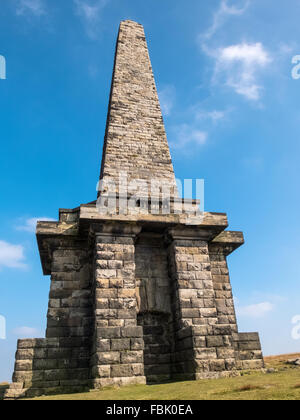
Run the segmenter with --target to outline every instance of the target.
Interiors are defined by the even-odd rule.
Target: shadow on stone
[[[138,325],[143,326],[143,335],[145,347],[144,350],[144,367],[147,384],[164,383],[171,381],[172,367],[172,361],[171,357],[172,351],[173,339],[171,331],[171,315],[169,314],[156,312],[147,312],[138,314]]]

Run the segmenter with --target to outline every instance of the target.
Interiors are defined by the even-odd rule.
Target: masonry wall
[[[164,240],[164,235],[152,233],[142,233],[139,237],[135,245],[136,277],[136,289],[138,301],[138,325],[143,326],[144,350],[144,366],[147,382],[159,382],[171,379],[172,375],[172,355],[174,347],[174,333],[173,316],[171,308],[171,282],[168,271],[168,255]]]
[[[258,333],[238,333],[226,257],[226,250],[198,239],[176,238],[168,242],[162,234],[139,233],[134,233],[96,234],[89,252],[84,246],[79,249],[75,240],[62,241],[53,253],[51,282],[46,339],[20,340],[18,344],[13,384],[6,393],[7,398],[74,392],[114,385],[143,384],[147,382],[160,382],[171,379],[197,379],[236,375],[242,369],[259,369],[264,366]],[[118,231],[127,231],[119,225]]]
[[[144,346],[142,328],[137,325],[137,308],[135,270],[135,257],[134,236],[111,236],[98,234],[96,238],[95,261],[95,273],[93,289],[94,301],[94,335],[90,365],[94,388],[112,385],[145,383],[143,352]]]
[[[216,306],[216,298],[213,283],[209,251],[207,242],[195,239],[175,239],[170,246],[169,254],[175,298],[174,302],[175,308],[176,332],[176,340],[174,356],[174,376],[180,378],[196,379],[221,376],[220,372],[230,372],[236,369],[234,344],[231,327],[227,324],[219,324],[218,314]]]
[[[65,237],[58,241],[54,239],[50,241],[52,246],[57,247],[52,254],[52,267],[46,335],[46,339],[19,340],[16,355],[16,360],[13,378],[13,382],[18,383],[17,388],[10,389],[7,393],[7,397],[12,397],[20,392],[20,387],[24,390],[23,394],[29,396],[37,396],[45,394],[68,392],[78,392],[89,389],[89,367],[92,333],[91,324],[92,320],[91,297],[91,271],[90,256],[84,241],[78,241],[74,238]]]
[[[209,247],[209,252],[211,267],[211,271],[217,312],[218,324],[226,324],[230,325],[233,333],[237,333],[238,330],[233,298],[232,289],[227,262],[226,249],[220,245],[210,244]]]

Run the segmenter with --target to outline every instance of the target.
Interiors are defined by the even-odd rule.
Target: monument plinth
[[[120,26],[116,50],[102,161],[98,200],[74,209],[60,209],[58,222],[38,222],[37,237],[43,272],[51,278],[46,339],[19,340],[12,386],[6,393],[6,399],[81,391],[115,385],[142,384],[175,379],[200,379],[236,375],[243,369],[259,369],[264,366],[258,333],[240,334],[238,330],[227,263],[227,256],[244,243],[243,233],[227,231],[228,223],[226,214],[194,212],[198,204],[195,200],[183,200],[179,197],[143,27],[133,21],[123,21]],[[139,199],[135,201],[134,211],[127,212],[134,192],[134,187],[139,189]],[[113,191],[115,208],[104,211]],[[122,180],[125,176],[128,195],[124,195]],[[154,180],[159,186],[151,195]]]

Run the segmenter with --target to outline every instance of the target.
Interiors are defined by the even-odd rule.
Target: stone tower
[[[199,203],[194,200],[182,200],[177,193],[174,173],[143,28],[140,24],[130,21],[122,21],[119,30],[104,144],[98,200],[74,209],[59,209],[59,222],[39,222],[37,226],[37,238],[44,275],[51,275],[51,281],[46,338],[41,339],[19,340],[12,384],[6,394],[6,398],[74,392],[114,385],[142,384],[170,380],[213,378],[238,374],[239,370],[263,368],[263,360],[258,333],[238,333],[237,323],[226,257],[244,243],[243,233],[227,231],[227,215],[220,213],[200,213],[194,210]],[[153,179],[158,186],[152,190]],[[109,207],[108,202],[115,205],[114,209]]]

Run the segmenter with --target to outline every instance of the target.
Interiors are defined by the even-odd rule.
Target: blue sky
[[[0,137],[1,141],[0,170],[1,203],[0,210],[0,315],[7,319],[7,340],[0,340],[0,382],[11,378],[17,337],[36,337],[44,335],[50,277],[43,277],[34,232],[36,218],[57,218],[59,208],[72,208],[95,199],[99,172],[115,45],[119,22],[125,18],[144,24],[177,178],[205,178],[205,210],[228,213],[230,229],[245,231],[246,244],[228,258],[241,331],[260,331],[265,355],[300,351],[300,340],[291,339],[292,318],[300,313],[300,291],[299,161],[300,143],[298,137],[300,118],[299,103],[300,81],[292,78],[292,57],[300,53],[299,0],[288,0],[284,5],[273,0],[190,0],[186,2],[175,0],[2,0],[0,7],[0,53],[6,60],[7,80],[0,80]]]

